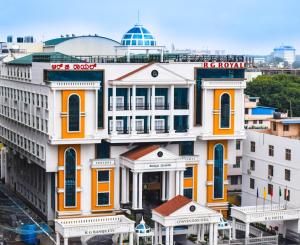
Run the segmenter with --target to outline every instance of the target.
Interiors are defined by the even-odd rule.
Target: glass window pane
[[[98,205],[108,205],[109,203],[109,193],[107,192],[105,193],[98,193]]]
[[[98,171],[98,182],[108,182],[110,177],[109,170],[104,170],[102,171]]]
[[[71,207],[76,206],[76,153],[74,149],[70,148],[65,153],[65,206],[67,207]]]

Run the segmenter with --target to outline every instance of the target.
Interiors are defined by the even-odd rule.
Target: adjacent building
[[[286,45],[281,45],[280,47],[274,48],[272,55],[275,58],[279,58],[283,60],[283,61],[288,63],[288,65],[292,65],[295,62],[296,58],[296,49],[294,47]]]

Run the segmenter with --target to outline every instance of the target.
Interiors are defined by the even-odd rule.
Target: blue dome
[[[125,46],[156,46],[156,40],[154,36],[145,28],[141,25],[136,25],[125,34],[124,35],[122,39],[121,44]]]

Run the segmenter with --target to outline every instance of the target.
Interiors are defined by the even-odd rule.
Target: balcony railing
[[[140,103],[136,104],[136,110],[149,110],[151,108],[150,105],[151,104],[145,103]]]
[[[157,133],[159,134],[164,133],[168,133],[169,131],[169,129],[164,127],[155,127],[156,134]]]
[[[185,104],[174,104],[174,109],[189,109],[189,104],[187,103]]]
[[[155,104],[155,109],[158,110],[169,110],[169,104]]]
[[[116,110],[118,111],[129,110],[130,108],[130,104],[116,104]],[[112,111],[113,110],[113,106],[111,103],[109,106],[109,111]]]

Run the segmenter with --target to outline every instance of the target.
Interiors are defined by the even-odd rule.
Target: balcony
[[[155,106],[155,110],[169,110],[169,108],[170,108],[168,103],[164,104],[156,103]]]

